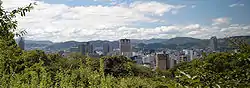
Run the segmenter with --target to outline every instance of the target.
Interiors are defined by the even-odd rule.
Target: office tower
[[[167,54],[156,54],[156,68],[158,68],[160,70],[165,70],[170,68],[170,64],[169,55]]]
[[[25,49],[25,45],[24,38],[22,37],[20,37],[20,39],[18,43],[18,45],[23,51]]]
[[[194,51],[192,50],[190,50],[190,57],[189,61],[192,61],[194,58]]]
[[[212,36],[214,37],[211,37],[210,42],[210,48],[212,51],[216,51],[218,47],[217,40],[216,36]]]
[[[120,39],[120,43],[119,41],[120,45],[119,44],[120,48],[120,54],[126,56],[127,57],[131,57],[132,55],[132,48],[130,39]]]
[[[168,64],[170,64],[170,68],[173,68],[177,63],[177,61],[173,59],[169,59],[170,63]]]
[[[87,42],[80,44],[78,47],[82,55],[94,54],[92,53],[94,53],[93,46],[91,43]]]
[[[108,53],[112,51],[112,49],[109,43],[107,42],[103,44],[103,55],[107,55]]]
[[[86,45],[84,44],[80,44],[78,47],[80,51],[80,52],[82,55],[86,55]]]
[[[86,49],[86,53],[90,54],[93,53],[94,53],[93,45],[89,42],[87,42],[86,45],[87,46]]]

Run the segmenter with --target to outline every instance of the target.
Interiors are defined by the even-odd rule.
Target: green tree
[[[20,59],[18,57],[22,52],[18,47],[15,42],[14,37],[15,35],[20,36],[26,32],[22,31],[21,33],[14,33],[17,29],[17,21],[14,20],[15,17],[16,19],[16,15],[19,14],[22,16],[25,16],[25,13],[28,12],[33,8],[31,4],[23,8],[19,8],[11,11],[5,11],[2,6],[2,3],[0,3],[0,74],[1,80],[0,84],[5,85],[7,86],[5,87],[9,87],[10,81],[10,80],[14,77],[10,75],[16,74],[15,73],[14,69],[17,67],[16,60]]]
[[[250,72],[250,58],[249,60],[250,54],[246,52],[235,53],[231,53],[227,52],[228,53],[214,53],[207,56],[202,59],[193,60],[192,62],[184,63],[181,64],[177,66],[171,70],[175,73],[176,78],[175,79],[178,83],[184,86],[195,87],[224,87],[241,87],[239,88],[249,87],[250,85],[247,80],[250,80],[250,76],[248,75]],[[243,50],[241,51],[245,51],[247,50]],[[243,49],[248,49],[246,48],[245,48]]]
[[[122,56],[115,56],[111,57],[104,57],[100,59],[103,59],[104,63],[104,73],[107,74],[115,76],[115,77],[124,76],[133,75],[131,74],[133,61],[130,59],[126,57]]]

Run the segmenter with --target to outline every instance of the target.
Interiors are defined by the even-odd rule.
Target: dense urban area
[[[66,57],[72,54],[72,53],[79,54],[93,58],[100,58],[104,56],[116,56],[120,55],[125,56],[136,62],[136,63],[147,67],[153,69],[159,68],[162,70],[166,70],[173,67],[179,63],[184,62],[189,62],[194,59],[198,59],[202,58],[202,55],[206,55],[211,53],[222,52],[226,52],[230,51],[237,52],[238,50],[237,48],[233,48],[233,46],[230,46],[230,39],[236,39],[250,43],[250,36],[238,36],[222,39],[217,39],[215,35],[209,39],[205,40],[186,37],[179,37],[171,39],[153,39],[147,40],[125,39],[121,39],[118,41],[100,41],[80,42],[72,41],[59,43],[55,43],[48,41],[34,41],[28,40],[26,45],[24,38],[20,37],[18,43],[22,50],[33,50],[35,49],[44,50],[44,52],[48,54],[52,53],[56,53],[61,56]],[[184,44],[178,44],[182,42]]]
[[[57,88],[128,88],[208,88],[212,87],[219,88],[246,88],[250,87],[250,44],[250,36],[236,36],[224,38],[218,38],[214,36],[209,39],[198,39],[186,37],[178,37],[170,39],[152,39],[148,40],[130,39],[120,39],[116,41],[95,41],[83,42],[71,41],[58,43],[54,43],[49,41],[37,41],[25,40],[22,33],[17,34],[12,30],[16,30],[17,22],[13,19],[18,15],[24,16],[33,8],[32,4],[26,7],[11,11],[10,12],[0,8],[0,21],[1,19],[0,33],[0,87],[5,88],[50,88],[48,87]],[[18,39],[14,39],[14,36],[18,36]]]

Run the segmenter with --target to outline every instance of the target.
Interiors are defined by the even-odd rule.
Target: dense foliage
[[[35,88],[39,87],[44,88],[53,87],[66,88],[79,87],[84,88],[88,87],[93,88],[167,88],[200,87],[198,88],[209,87],[249,87],[250,85],[249,81],[250,77],[249,73],[250,71],[250,49],[248,44],[241,44],[238,48],[240,49],[238,53],[214,53],[200,59],[193,60],[192,62],[187,62],[180,64],[174,68],[169,70],[163,71],[158,70],[154,71],[148,68],[136,64],[131,60],[123,56],[105,57],[98,59],[86,57],[78,53],[73,53],[67,57],[63,57],[58,54],[46,54],[40,50],[24,51],[19,48],[14,41],[15,31],[17,27],[17,22],[13,20],[16,16],[16,14],[21,14],[21,16],[25,16],[25,12],[29,11],[32,7],[30,4],[29,6],[8,12],[4,11],[2,7],[0,9],[0,47],[0,88]]]
[[[176,76],[175,80],[183,85],[190,86],[211,87],[215,87],[219,86],[223,88],[226,87],[240,87],[238,88],[250,87],[250,82],[249,84],[250,78],[250,54],[249,49],[250,51],[250,46],[246,44],[242,43],[237,46],[240,48],[239,52],[223,53],[214,53],[207,56],[202,59],[198,59],[191,61],[193,62],[188,62],[180,64],[174,68],[169,71],[173,72]]]

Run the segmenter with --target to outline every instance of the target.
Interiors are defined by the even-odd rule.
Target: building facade
[[[18,46],[23,50],[25,50],[25,41],[23,37],[20,37],[20,39],[18,43]]]
[[[120,51],[120,55],[123,55],[127,57],[132,57],[132,49],[131,40],[129,39],[120,39],[119,44]]]
[[[108,53],[112,52],[112,48],[110,44],[107,42],[103,44],[103,55],[106,55],[104,56],[108,55]]]
[[[80,44],[78,47],[80,51],[81,54],[84,55],[90,54],[94,53],[93,45],[91,43],[87,42]]]
[[[80,51],[80,52],[82,55],[86,55],[86,45],[84,44],[80,44],[78,47]]]
[[[168,54],[156,54],[156,59],[155,57],[156,61],[156,68],[160,70],[165,70],[170,68],[170,60],[168,59],[170,59]]]
[[[218,48],[218,44],[216,36],[212,36],[214,37],[211,37],[210,42],[210,48],[212,51],[216,51]]]
[[[93,53],[94,53],[94,49],[92,44],[89,42],[87,42],[86,45],[86,52],[90,54]]]

